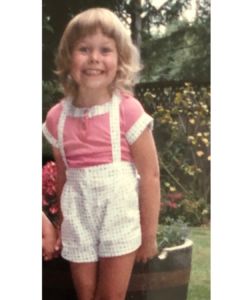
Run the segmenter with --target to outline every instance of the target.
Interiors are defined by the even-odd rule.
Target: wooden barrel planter
[[[187,300],[188,285],[190,277],[192,254],[192,246],[193,244],[191,240],[186,240],[184,244],[179,246],[164,249],[160,255],[154,258],[145,264],[139,263],[135,264],[129,286],[126,300]]]
[[[186,240],[185,244],[178,246],[169,248],[165,248],[159,256],[154,258],[145,264],[141,263],[135,263],[128,289],[126,300],[187,300],[188,285],[190,277],[192,256],[192,241]],[[43,262],[43,282],[42,286],[43,290],[42,297],[43,300],[77,300],[74,290],[70,273],[68,262],[60,258],[47,262]]]

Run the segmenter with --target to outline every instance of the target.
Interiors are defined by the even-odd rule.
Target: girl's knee
[[[94,286],[90,284],[84,284],[78,285],[75,280],[75,285],[74,283],[76,293],[77,295],[78,300],[95,300],[95,286]]]
[[[97,268],[95,263],[84,264],[80,264],[72,263],[70,264],[71,268],[72,277],[77,296],[79,300],[94,300],[94,296],[96,291],[96,276]]]

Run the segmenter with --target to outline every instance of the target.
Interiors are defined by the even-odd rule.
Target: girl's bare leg
[[[100,258],[99,267],[99,274],[97,286],[96,296],[94,300],[124,300],[125,298],[129,282],[132,270],[136,255],[136,251],[126,255],[116,257]]]
[[[95,262],[91,263],[70,263],[71,270],[74,286],[77,294],[78,300],[94,300],[95,290],[96,292],[97,272],[97,264],[98,263]]]

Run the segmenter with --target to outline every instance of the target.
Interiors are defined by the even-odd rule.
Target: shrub
[[[207,220],[205,219],[210,217],[210,146],[210,91],[209,87],[194,87],[187,82],[185,85],[177,87],[168,87],[162,88],[161,92],[157,91],[151,92],[151,90],[147,91],[143,96],[143,103],[149,112],[151,112],[155,122],[154,134],[159,154],[159,159],[161,168],[162,196],[162,207],[161,220],[165,221],[166,217],[169,216],[176,218],[181,215],[188,222],[193,225],[198,225]],[[181,194],[181,199],[168,199],[172,193]]]
[[[163,248],[168,247],[177,246],[183,244],[188,236],[189,234],[189,229],[187,225],[183,220],[179,218],[175,220],[169,217],[166,220],[166,225],[162,226],[160,226],[160,230],[159,230],[157,235],[158,245],[160,252]]]
[[[42,92],[43,96],[42,105],[42,121],[44,122],[48,111],[53,105],[59,101],[60,97],[62,97],[62,93],[57,81],[53,80],[48,80],[50,81],[44,81],[42,85]],[[53,159],[52,154],[51,146],[50,145],[46,140],[44,137],[42,140],[42,151],[43,161],[44,163],[49,160]]]

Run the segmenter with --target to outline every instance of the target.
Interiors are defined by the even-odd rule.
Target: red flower
[[[58,210],[59,210],[56,201],[57,203],[56,183],[57,171],[55,162],[51,161],[50,161],[44,165],[42,171],[42,206],[44,211],[51,220],[56,214],[57,216]]]
[[[49,209],[49,210],[51,213],[52,214],[57,214],[58,210],[58,208],[55,204],[55,206],[51,206]]]
[[[173,208],[177,208],[177,204],[174,202],[170,201],[167,203],[169,207]]]
[[[42,191],[43,195],[54,196],[56,195],[56,178],[57,174],[56,165],[54,162],[50,161],[50,162],[43,166],[42,175]]]
[[[42,205],[44,206],[48,206],[49,204],[45,197],[42,197]]]
[[[183,194],[180,192],[177,192],[173,193],[168,193],[166,196],[166,198],[172,201],[178,201],[182,199],[183,198]]]

